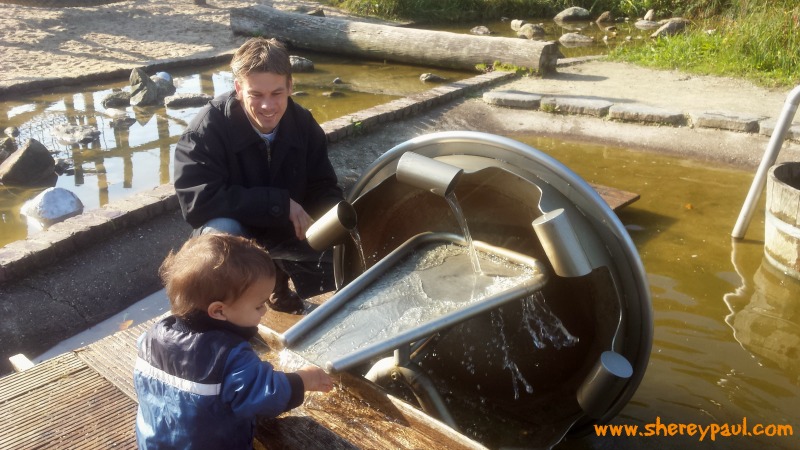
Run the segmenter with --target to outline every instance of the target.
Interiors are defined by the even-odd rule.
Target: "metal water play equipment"
[[[354,371],[398,395],[418,403],[425,412],[490,447],[550,448],[569,434],[582,434],[616,416],[633,395],[644,375],[652,344],[652,307],[644,269],[627,231],[605,201],[586,182],[552,157],[515,140],[490,134],[464,131],[436,133],[414,138],[387,151],[368,168],[350,190],[344,206],[339,205],[322,224],[309,231],[309,241],[322,248],[333,245],[338,292],[281,336],[284,346],[332,372]]]

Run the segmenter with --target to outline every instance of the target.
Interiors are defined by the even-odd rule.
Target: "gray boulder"
[[[66,189],[58,187],[52,187],[45,190],[32,199],[27,201],[21,208],[20,213],[25,216],[38,222],[45,227],[49,226],[80,214],[83,212],[84,206],[76,194]]]
[[[446,78],[440,76],[432,73],[424,73],[419,76],[421,82],[427,82],[438,83],[446,81]]]
[[[535,24],[527,23],[522,26],[517,32],[517,36],[522,38],[533,39],[537,39],[541,38],[545,36],[546,32],[542,24]]]
[[[212,95],[200,93],[186,93],[182,94],[177,94],[169,96],[164,99],[164,103],[166,107],[171,108],[199,107],[203,106],[213,99]]]
[[[7,137],[0,139],[0,164],[4,161],[13,153],[17,150],[17,144],[15,138]]]
[[[33,139],[29,139],[20,149],[10,155],[0,166],[0,182],[6,185],[13,186],[35,186],[52,177],[55,173],[55,161],[46,147],[39,142]]]
[[[581,21],[590,20],[591,16],[590,12],[586,9],[581,7],[570,7],[557,14],[554,18],[555,21],[561,21],[565,22],[570,21]]]
[[[518,19],[515,19],[510,21],[510,26],[513,31],[519,31],[519,30],[523,25],[527,23],[526,21]]]
[[[159,89],[157,84],[148,76],[144,70],[140,68],[135,68],[131,73],[129,81],[131,86],[130,105],[135,106],[140,106],[153,105],[157,103],[159,96]]]
[[[170,74],[165,72],[159,72],[149,78],[155,83],[157,90],[157,97],[161,99],[174,94],[176,91],[176,87],[174,86],[172,78]]]
[[[595,39],[593,37],[585,35],[578,33],[566,33],[559,38],[558,42],[567,47],[573,47],[586,46],[591,45],[595,43]]]
[[[648,21],[654,21],[655,19],[655,13],[653,9],[649,9],[645,15],[644,14],[643,20]]]
[[[680,33],[684,32],[687,26],[691,23],[688,19],[680,18],[673,18],[662,21],[662,26],[649,36],[652,38],[656,38],[666,36],[671,36]]]
[[[605,23],[614,22],[614,17],[610,11],[604,11],[596,20],[597,23]]]
[[[473,27],[470,31],[471,34],[476,35],[490,35],[494,33],[487,27],[485,26],[480,25],[482,26],[477,26]]]
[[[290,55],[290,62],[292,67],[292,71],[297,73],[312,72],[315,70],[314,63],[310,60],[306,58],[294,55]]]

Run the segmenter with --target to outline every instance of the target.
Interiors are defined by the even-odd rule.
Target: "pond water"
[[[128,127],[115,127],[101,102],[114,89],[128,88],[126,81],[84,87],[82,91],[68,91],[24,96],[0,102],[0,126],[17,126],[21,132],[16,141],[21,144],[31,137],[44,144],[57,160],[67,160],[70,170],[55,179],[55,186],[70,190],[80,198],[86,211],[172,181],[172,156],[179,137],[199,108],[126,107],[127,116],[136,120]],[[315,72],[294,74],[295,100],[312,111],[317,121],[321,123],[405,96],[431,89],[432,85],[421,82],[418,75],[431,71],[452,81],[467,78],[475,73],[350,59],[306,52],[292,52],[315,61]],[[13,188],[0,185],[0,246],[22,239],[40,230],[39,226],[19,214],[20,206],[50,185],[29,189]],[[227,64],[171,71],[178,93],[201,93],[217,95],[232,89],[233,80]],[[100,131],[100,137],[91,143],[67,145],[58,141],[52,132],[55,126],[68,123],[74,125],[92,125]],[[327,96],[331,91],[338,91],[343,96]],[[343,80],[343,84],[332,84],[337,77]]]
[[[800,283],[762,262],[764,222],[763,200],[755,214],[745,241],[731,241],[730,234],[753,177],[753,172],[712,167],[704,163],[611,147],[529,136],[509,136],[549,153],[588,181],[639,193],[642,199],[617,213],[636,245],[646,270],[654,307],[654,343],[647,373],[633,398],[612,423],[645,426],[659,422],[666,424],[735,425],[747,421],[749,427],[768,424],[800,426],[800,300]],[[660,437],[589,437],[560,444],[557,449],[681,447],[726,448],[797,448],[797,437],[739,436],[707,438],[700,444],[698,435],[665,437],[663,430]]]

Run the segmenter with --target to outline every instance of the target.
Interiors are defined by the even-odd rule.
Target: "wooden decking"
[[[136,354],[136,339],[157,319],[153,319],[83,348],[60,355],[24,371],[0,378],[0,449],[136,449],[134,426],[137,406],[132,377]],[[328,394],[308,393],[305,404],[277,418],[260,420],[258,424],[256,448],[277,450],[418,448],[483,449],[482,445],[454,431],[410,405],[387,394],[361,377],[341,373],[337,378],[336,388]],[[264,358],[276,364],[278,360],[276,334],[284,331],[302,317],[269,311],[262,321],[263,344],[255,345]],[[639,199],[637,194],[599,186],[593,186],[615,211]],[[319,303],[327,298],[321,296],[312,301]]]

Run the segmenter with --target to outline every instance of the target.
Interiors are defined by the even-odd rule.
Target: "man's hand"
[[[291,199],[289,200],[289,217],[294,227],[297,239],[300,240],[305,240],[305,234],[306,232],[313,222],[313,220],[298,203]]]

